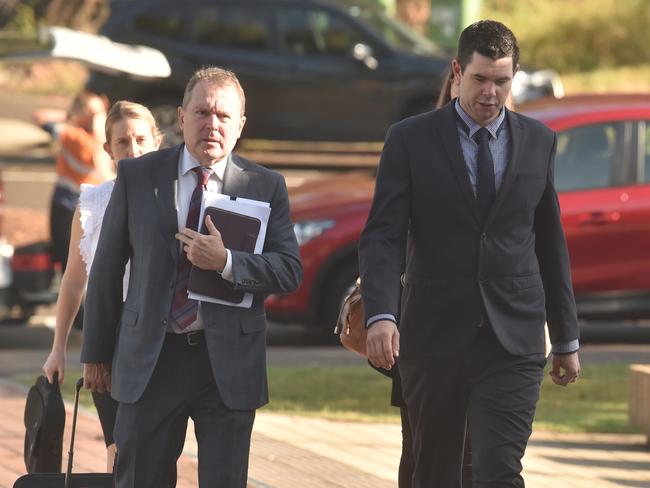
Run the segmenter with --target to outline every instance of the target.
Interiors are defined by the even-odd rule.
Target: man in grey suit
[[[101,235],[89,279],[81,359],[86,387],[98,391],[109,389],[119,405],[115,429],[117,452],[116,478],[118,487],[156,488],[176,486],[176,462],[182,451],[188,420],[191,416],[198,444],[199,479],[200,487],[246,487],[250,437],[256,409],[268,402],[265,356],[265,318],[263,302],[267,293],[288,293],[298,288],[303,274],[291,221],[286,187],[283,177],[231,153],[245,123],[245,100],[243,91],[234,73],[212,66],[197,71],[187,85],[178,116],[185,144],[119,163],[116,182],[103,222]],[[211,191],[270,203],[271,211],[262,254],[251,254],[225,248],[218,229],[206,218],[209,235],[196,233],[202,191]],[[253,306],[245,308],[188,300],[186,284],[191,266],[214,271],[214,279],[225,279],[233,290],[254,293]],[[127,261],[131,263],[128,293],[122,304],[122,281]]]
[[[545,362],[544,324],[547,320],[553,347],[551,377],[556,384],[567,385],[579,375],[577,320],[567,251],[553,179],[556,135],[543,124],[504,108],[518,64],[519,52],[515,36],[505,25],[494,21],[480,21],[464,29],[452,67],[460,96],[439,110],[406,119],[390,128],[382,153],[372,208],[360,241],[360,266],[370,361],[376,366],[391,368],[399,355],[399,370],[414,439],[415,468],[413,488],[460,488],[465,427],[469,426],[475,487],[523,487],[521,460],[529,438]],[[400,275],[405,261],[406,265],[400,309]],[[395,326],[399,308],[400,324]]]

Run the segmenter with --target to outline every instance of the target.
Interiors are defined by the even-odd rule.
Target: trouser
[[[250,440],[256,410],[236,411],[230,410],[224,405],[214,379],[203,334],[198,342],[186,340],[185,334],[167,334],[158,361],[151,378],[141,398],[136,403],[120,403],[118,410],[114,435],[117,449],[116,484],[117,488],[160,488],[175,487],[177,474],[176,463],[182,452],[189,418],[193,419],[198,448],[199,486],[203,488],[246,488]]]
[[[490,327],[481,327],[470,350],[461,355],[444,358],[436,357],[400,358],[400,369],[404,398],[407,406],[413,437],[415,464],[412,488],[460,488],[466,425],[471,439],[474,488],[524,488],[521,462],[532,428],[533,419],[546,359],[543,354],[524,356],[511,355],[501,346]]]
[[[402,448],[398,472],[398,488],[412,488],[413,484],[413,475],[415,468],[415,462],[413,452],[413,440],[408,413],[406,406],[401,406],[400,409],[402,436]],[[462,488],[473,488],[472,456],[471,441],[469,436],[469,432],[466,433],[462,463]]]
[[[50,210],[50,229],[52,245],[52,256],[54,260],[61,263],[62,271],[66,269],[71,233],[71,227],[75,210],[78,203],[79,193],[71,190],[64,186],[56,185],[52,196]]]
[[[61,266],[61,273],[65,272],[67,265],[70,241],[71,237],[71,228],[75,210],[78,203],[79,194],[64,186],[56,185],[52,196],[50,210],[50,229],[52,249],[52,257],[55,262],[59,262]],[[73,323],[74,328],[78,330],[82,330],[83,320],[83,305],[81,305]]]
[[[113,433],[118,406],[118,402],[111,397],[110,392],[99,393],[93,392],[92,393],[93,402],[96,408],[102,429],[105,442],[107,446],[108,446],[114,443]]]

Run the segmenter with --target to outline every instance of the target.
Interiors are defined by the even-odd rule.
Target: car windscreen
[[[395,50],[400,51],[423,55],[443,55],[441,49],[428,39],[414,31],[399,21],[387,16],[383,12],[373,9],[367,9],[356,6],[351,6],[348,11],[350,15],[357,18],[369,28],[383,39]]]

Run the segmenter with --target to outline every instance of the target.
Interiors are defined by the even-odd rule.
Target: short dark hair
[[[199,82],[204,81],[209,84],[220,88],[226,86],[230,86],[234,87],[238,94],[241,102],[241,114],[244,115],[245,111],[245,96],[244,91],[235,73],[229,70],[214,66],[205,66],[195,72],[188,82],[186,86],[182,103],[183,108],[187,108],[193,89]]]
[[[458,46],[457,61],[459,62],[462,73],[471,61],[474,51],[493,60],[495,60],[507,57],[512,57],[513,65],[513,69],[518,65],[519,59],[519,49],[516,37],[510,29],[502,23],[494,20],[481,20],[470,25],[462,31],[459,39]]]

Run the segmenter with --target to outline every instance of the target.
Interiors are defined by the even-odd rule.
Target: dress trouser
[[[246,488],[251,433],[256,410],[236,411],[230,410],[224,405],[214,380],[203,335],[199,333],[198,344],[192,345],[196,340],[196,333],[189,342],[183,334],[167,334],[155,370],[141,398],[136,403],[120,403],[118,410],[114,435],[117,448],[116,484],[117,488],[162,488],[175,487],[177,475],[176,463],[182,452],[189,418],[193,418],[198,449],[199,486],[203,488]]]
[[[543,354],[524,356],[511,355],[501,346],[490,327],[481,327],[470,350],[461,355],[443,358],[439,357],[399,358],[403,392],[411,424],[415,461],[413,488],[460,488],[465,431],[468,424],[472,447],[472,460],[475,488],[499,488],[524,487],[521,461],[532,430],[532,424],[546,360]]]

